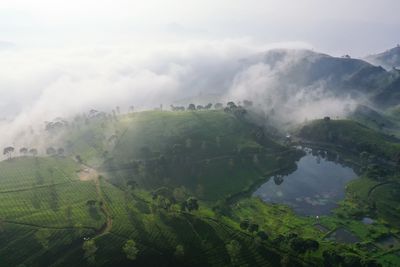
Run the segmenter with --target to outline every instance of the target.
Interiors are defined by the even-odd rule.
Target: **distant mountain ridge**
[[[265,90],[271,90],[271,86],[275,86],[276,94],[281,101],[290,101],[291,97],[300,91],[304,91],[305,94],[312,93],[321,88],[328,94],[335,97],[344,98],[353,98],[375,107],[386,108],[400,103],[400,73],[394,70],[390,71],[385,70],[383,67],[374,65],[361,59],[355,59],[347,56],[343,57],[336,57],[308,50],[301,50],[273,49],[255,57],[244,61],[243,69],[250,69],[258,64],[262,64],[269,67],[269,71],[265,72],[264,76],[271,76],[275,80],[271,83],[265,82]]]
[[[375,65],[380,65],[389,70],[400,67],[400,45],[397,45],[397,46],[384,52],[378,54],[370,55],[365,58],[365,60]]]

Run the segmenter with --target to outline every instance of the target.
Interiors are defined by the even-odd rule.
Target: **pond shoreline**
[[[308,216],[325,215],[329,215],[333,209],[337,208],[338,202],[345,198],[346,191],[345,187],[348,182],[358,177],[354,169],[341,161],[337,153],[329,154],[324,150],[314,150],[306,147],[301,149],[306,153],[297,163],[297,168],[291,173],[279,179],[274,179],[273,182],[269,179],[256,190],[252,195],[260,197],[265,203],[273,203],[286,205],[292,208],[297,215]]]

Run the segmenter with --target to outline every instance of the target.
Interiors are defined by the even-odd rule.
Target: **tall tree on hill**
[[[237,107],[236,104],[232,101],[230,101],[227,103],[227,107],[231,109],[233,109]]]
[[[14,147],[10,146],[6,147],[5,147],[3,151],[3,155],[7,155],[9,160],[10,158],[11,160],[12,154],[14,151],[15,150]]]
[[[226,250],[228,253],[230,257],[231,263],[234,266],[238,266],[239,257],[240,255],[241,247],[240,243],[236,240],[231,240],[226,246]]]
[[[135,241],[131,240],[128,240],[123,247],[123,251],[125,252],[126,256],[129,260],[135,260],[139,251],[136,246],[136,245]]]
[[[53,147],[48,147],[46,150],[46,154],[52,156],[50,155],[54,155],[56,152],[56,151]]]
[[[36,156],[38,153],[37,149],[33,148],[29,150],[29,152],[32,156]]]
[[[19,151],[20,154],[25,155],[28,153],[28,149],[26,147],[22,147]]]
[[[189,104],[188,108],[187,109],[187,110],[191,110],[192,111],[196,110],[196,106],[193,104]]]
[[[64,152],[65,152],[63,148],[58,148],[57,151],[57,155],[59,156],[63,156]]]
[[[94,240],[89,240],[84,242],[82,247],[84,251],[84,256],[90,264],[94,264],[95,262],[95,254],[98,248],[97,247]]]

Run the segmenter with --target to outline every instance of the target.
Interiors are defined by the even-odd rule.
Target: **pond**
[[[337,202],[343,199],[345,195],[345,185],[351,180],[357,177],[357,175],[352,168],[348,167],[336,162],[331,161],[332,157],[325,156],[325,152],[313,153],[308,149],[305,156],[301,158],[297,164],[297,170],[286,176],[274,176],[256,190],[254,195],[260,197],[264,202],[285,204],[293,208],[296,214],[313,216],[329,214],[331,210],[337,207]]]

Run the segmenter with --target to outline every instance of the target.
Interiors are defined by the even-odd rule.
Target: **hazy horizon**
[[[314,0],[292,1],[287,0],[281,1],[272,0],[266,1],[189,1],[181,2],[176,0],[166,1],[148,1],[144,2],[121,0],[56,1],[44,0],[34,1],[22,0],[6,1],[0,3],[0,42],[6,42],[21,47],[50,48],[101,45],[129,44],[170,43],[204,40],[209,41],[240,39],[246,38],[257,44],[296,42],[307,44],[317,50],[337,56],[349,54],[355,57],[361,57],[393,47],[398,43],[397,34],[400,24],[397,12],[400,8],[400,2],[393,0],[375,1],[371,0],[365,1],[318,1]]]

